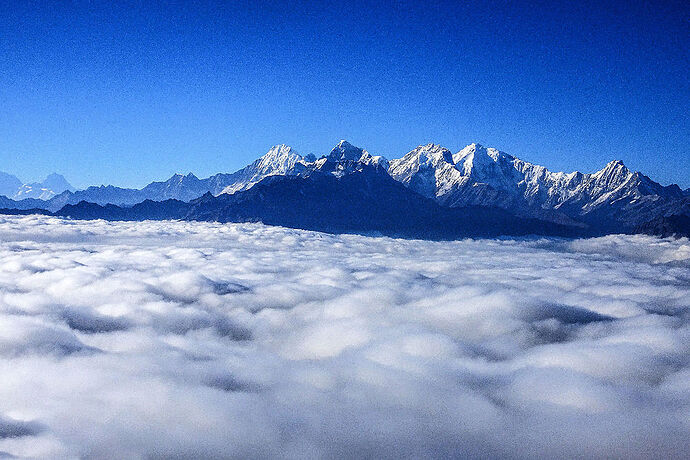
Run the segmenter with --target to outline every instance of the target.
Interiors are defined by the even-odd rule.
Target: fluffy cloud
[[[0,455],[44,457],[232,457],[243,458],[422,457],[683,457],[690,449],[690,241],[639,236],[615,236],[586,240],[516,239],[433,242],[323,234],[260,225],[162,222],[124,223],[69,221],[32,216],[0,218],[0,449]]]

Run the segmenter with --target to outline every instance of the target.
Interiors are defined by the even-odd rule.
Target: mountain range
[[[174,176],[164,182],[154,182],[141,189],[130,189],[111,186],[90,187],[79,192],[68,189],[47,199],[14,200],[0,196],[0,207],[17,210],[40,209],[60,215],[78,218],[97,218],[134,220],[163,218],[229,221],[260,221],[270,224],[335,232],[374,232],[404,236],[443,238],[477,235],[530,233],[568,235],[593,235],[637,232],[687,235],[690,231],[687,224],[690,214],[690,190],[682,190],[677,185],[663,186],[641,173],[631,171],[620,161],[612,161],[593,174],[554,172],[492,148],[473,143],[456,153],[436,144],[421,145],[391,162],[341,140],[328,154],[318,158],[312,155],[302,156],[289,146],[277,145],[251,164],[231,174],[220,173],[202,180],[191,174]],[[7,181],[0,174],[0,185]]]
[[[66,191],[72,192],[77,191],[67,181],[63,176],[55,173],[49,175],[41,182],[24,183],[15,176],[4,172],[0,172],[0,195],[19,201],[27,199],[32,199],[44,201],[48,200],[57,195]]]

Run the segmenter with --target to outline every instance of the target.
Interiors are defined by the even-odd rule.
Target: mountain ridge
[[[690,192],[675,185],[663,186],[642,173],[629,170],[620,159],[611,161],[595,173],[553,172],[544,167],[519,159],[499,150],[473,143],[455,153],[437,144],[420,145],[398,159],[388,160],[342,140],[328,153],[317,159],[314,155],[302,156],[285,143],[274,146],[265,154],[245,167],[233,173],[220,173],[201,180],[193,174],[177,174],[165,181],[153,182],[141,189],[127,189],[111,186],[91,187],[81,191],[66,191],[45,201],[25,200],[14,202],[0,197],[0,208],[43,208],[55,212],[67,205],[74,205],[84,201],[101,205],[133,206],[146,201],[162,202],[170,199],[189,202],[209,193],[214,196],[228,195],[249,190],[269,177],[308,177],[318,173],[341,177],[370,168],[396,181],[412,191],[446,208],[466,208],[470,207],[499,208],[525,219],[536,219],[570,226],[628,232],[640,228],[655,228],[643,224],[671,216],[689,213]],[[685,222],[677,219],[672,222]]]
[[[34,199],[46,201],[57,195],[66,191],[77,191],[62,175],[55,173],[49,174],[43,181],[37,182],[24,183],[15,176],[4,172],[0,172],[0,195],[15,201],[19,201],[27,199]]]
[[[503,234],[522,235],[533,234],[567,236],[577,236],[579,229],[534,219],[521,218],[499,208],[445,208],[434,201],[418,194],[391,178],[382,166],[351,160],[346,156],[337,161],[329,157],[325,163],[339,163],[327,168],[310,170],[308,174],[268,176],[250,188],[231,194],[214,195],[209,192],[187,203],[176,200],[158,202],[146,201],[130,207],[104,206],[83,201],[76,205],[68,205],[53,215],[78,219],[135,220],[177,219],[184,220],[230,222],[261,222],[265,224],[333,233],[352,233],[377,234],[395,237],[435,239],[451,239],[474,236],[492,237]],[[335,175],[333,171],[346,171]]]

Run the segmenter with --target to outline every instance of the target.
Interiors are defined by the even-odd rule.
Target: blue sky
[[[398,157],[419,144],[436,142],[456,151],[470,142],[479,142],[555,170],[594,171],[615,158],[659,181],[690,187],[690,78],[690,9],[681,2],[542,2],[447,2],[390,2],[386,5],[361,2],[231,2],[118,2],[117,1],[7,2],[0,13],[0,169],[32,181],[57,170],[77,186],[106,183],[136,187],[180,172],[193,172],[201,177],[239,169],[277,143],[287,143],[303,153],[325,154],[341,137],[385,157]]]

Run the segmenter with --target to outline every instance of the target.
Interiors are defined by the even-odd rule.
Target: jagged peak
[[[345,140],[341,140],[331,151],[327,157],[331,160],[338,161],[348,160],[353,161],[358,161],[367,152],[363,149],[352,145],[352,144]]]
[[[450,152],[450,150],[444,147],[439,144],[431,143],[427,143],[429,144],[421,145],[417,146],[413,151],[418,150],[418,151],[439,152],[443,152],[447,151]]]
[[[420,145],[409,152],[399,160],[394,161],[399,164],[406,163],[411,163],[419,165],[430,165],[437,166],[441,162],[453,164],[453,160],[452,153],[446,148],[439,145],[439,144],[430,143],[425,145]]]
[[[415,149],[434,150],[439,150],[444,149],[442,150],[447,150],[439,144],[432,143],[428,143],[424,145],[420,145]]]
[[[368,151],[364,151],[362,155],[358,160],[358,161],[367,165],[374,166],[380,166],[386,169],[388,169],[390,163],[385,157],[381,156],[372,156]]]
[[[282,163],[285,162],[296,161],[302,158],[293,147],[284,144],[279,144],[272,147],[262,156],[256,160],[256,164]]]
[[[622,160],[613,160],[609,162],[608,162],[605,168],[621,167],[625,167],[625,165]]]
[[[621,160],[614,160],[607,163],[604,168],[593,174],[598,176],[614,174],[633,174],[625,165]]]
[[[166,182],[181,182],[185,180],[199,180],[197,176],[191,172],[186,173],[188,174],[176,173],[172,175]]]
[[[453,161],[455,164],[457,169],[465,175],[470,175],[477,165],[490,165],[497,162],[502,157],[512,160],[514,158],[494,148],[487,148],[478,143],[471,143],[454,155],[453,156]]]
[[[501,154],[508,155],[504,153],[499,151],[498,149],[490,147],[486,147],[478,142],[469,144],[454,155],[461,157],[476,153],[483,153],[495,159]]]
[[[267,154],[273,152],[291,152],[295,150],[290,146],[285,144],[277,144],[273,146],[272,146],[267,153]]]
[[[469,144],[460,151],[463,152],[468,152],[481,151],[488,150],[483,145],[479,143],[474,142]]]
[[[454,155],[455,160],[456,164],[460,159],[473,154],[479,150],[483,150],[483,145],[475,143],[471,143],[459,151]]]
[[[293,156],[300,157],[296,150],[290,146],[285,144],[278,144],[271,147],[264,155],[260,157],[258,161],[276,158],[283,158]]]
[[[295,163],[303,159],[301,155],[299,155],[295,149],[285,144],[279,144],[270,148],[267,153],[262,156],[253,163],[251,167],[263,172],[271,171],[273,173],[283,173],[293,167]]]
[[[354,147],[353,145],[346,140],[345,139],[341,139],[336,146],[336,148],[339,147],[343,147],[345,148],[350,147]]]

